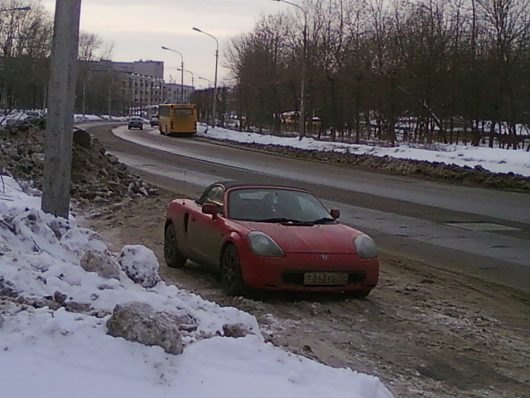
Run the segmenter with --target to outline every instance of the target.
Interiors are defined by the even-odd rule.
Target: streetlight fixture
[[[298,4],[285,0],[272,0],[278,2],[282,2],[296,7],[302,11],[304,17],[303,38],[303,54],[302,73],[300,93],[300,116],[299,137],[300,141],[305,135],[305,86],[306,74],[307,52],[307,10]]]
[[[204,77],[198,76],[198,79],[201,80],[207,81],[209,85],[213,85],[213,82],[210,80]]]
[[[184,86],[183,82],[184,68],[183,56],[182,53],[176,50],[163,46],[161,46],[162,49],[176,53],[181,57],[181,102],[185,103],[184,102]]]
[[[218,51],[219,45],[218,41],[216,37],[196,27],[193,27],[193,30],[206,35],[214,39],[216,43],[215,62],[215,67],[214,88],[213,110],[213,127],[216,127],[216,114],[217,92],[217,83],[218,61]]]

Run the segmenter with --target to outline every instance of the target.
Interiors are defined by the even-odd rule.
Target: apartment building
[[[119,113],[148,113],[160,103],[169,103],[188,102],[194,89],[192,86],[173,83],[166,83],[163,78],[164,74],[164,61],[151,61],[117,62],[103,60],[101,61],[94,61],[82,62],[82,66],[88,74],[93,73],[104,72],[110,75],[109,98],[109,108]],[[112,106],[119,99],[119,104]]]

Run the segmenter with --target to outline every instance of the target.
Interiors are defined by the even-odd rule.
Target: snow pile
[[[97,115],[88,115],[78,114],[74,114],[74,122],[94,121],[100,121],[104,120],[103,118]]]
[[[307,137],[301,140],[296,137],[282,137],[246,132],[242,132],[216,127],[209,127],[206,131],[206,127],[203,123],[198,129],[198,135],[219,140],[229,140],[244,143],[251,143],[263,145],[274,145],[283,146],[306,150],[312,150],[329,152],[348,153],[358,155],[370,155],[382,157],[387,156],[395,158],[419,160],[431,162],[440,162],[445,164],[471,167],[480,166],[490,171],[498,173],[507,173],[511,172],[530,177],[530,153],[522,150],[514,150],[456,145],[448,145],[440,144],[433,150],[414,148],[408,145],[401,145],[397,147],[385,147],[351,144],[339,142],[326,142]]]
[[[269,397],[322,397],[331,395],[335,397],[386,398],[392,396],[377,378],[357,373],[347,369],[333,369],[304,358],[284,352],[264,342],[255,318],[234,308],[222,308],[197,296],[160,281],[147,289],[132,281],[123,270],[140,277],[141,281],[158,276],[156,259],[146,247],[127,246],[119,256],[109,251],[104,241],[94,232],[77,226],[75,219],[62,220],[43,213],[39,210],[40,200],[23,192],[15,180],[4,175],[0,184],[0,383],[3,397],[53,396],[57,398],[68,397],[160,397],[164,396]],[[153,309],[190,317],[196,321],[197,327],[183,335],[184,351],[182,355],[170,355],[157,346],[146,346],[108,335],[106,324],[115,305],[131,302],[148,303]],[[85,270],[81,264],[87,253],[98,253],[109,262],[121,262],[117,278],[107,278]],[[239,324],[251,333],[241,338],[224,337],[223,326]]]
[[[74,122],[77,123],[81,122],[108,121],[126,122],[128,118],[125,116],[116,116],[102,115],[74,114]]]
[[[122,250],[119,261],[122,268],[130,279],[144,287],[154,287],[160,279],[158,275],[159,265],[157,260],[153,252],[144,246],[138,245],[127,245]]]
[[[28,119],[28,115],[23,111],[14,110],[9,113],[9,114],[0,117],[0,127],[4,128],[5,127],[11,124],[16,124],[14,123],[22,122]]]
[[[260,336],[255,318],[233,308],[222,309],[215,304],[201,300],[198,296],[181,291],[174,286],[160,282],[150,289],[146,289],[137,284],[121,271],[119,279],[101,277],[97,272],[88,272],[80,265],[86,253],[95,252],[103,254],[111,253],[102,239],[97,233],[84,228],[76,227],[74,219],[65,221],[44,213],[37,208],[23,205],[25,201],[24,194],[18,188],[15,180],[5,176],[7,190],[0,202],[0,246],[2,253],[0,260],[0,276],[14,285],[19,295],[31,298],[53,297],[56,292],[60,292],[73,302],[87,304],[94,310],[111,311],[115,305],[133,301],[148,303],[158,311],[179,312],[187,313],[199,321],[198,335],[214,335],[221,332],[224,324],[240,323]],[[134,261],[130,260],[131,247],[125,247],[121,257],[128,270],[133,266],[139,276],[141,272],[148,279],[155,278],[144,271],[150,266],[140,267],[134,263],[149,256],[145,253],[148,249],[133,251],[142,255]],[[7,200],[10,195],[9,188],[13,192],[13,198],[17,197],[14,206]],[[151,270],[154,255],[149,251]]]

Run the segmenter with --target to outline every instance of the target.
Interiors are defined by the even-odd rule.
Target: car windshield
[[[301,191],[277,188],[242,188],[229,191],[228,198],[228,215],[230,219],[287,224],[300,224],[333,223],[334,219],[330,215],[327,209],[312,195],[306,192]]]

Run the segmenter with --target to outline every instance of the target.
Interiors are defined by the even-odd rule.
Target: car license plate
[[[330,272],[305,272],[304,275],[304,285],[342,285],[347,284],[348,278],[348,273]]]

